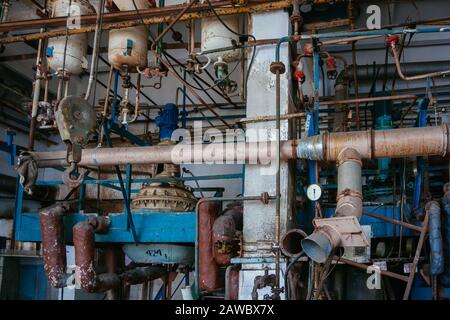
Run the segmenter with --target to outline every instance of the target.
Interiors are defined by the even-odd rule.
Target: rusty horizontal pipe
[[[340,152],[345,148],[355,149],[363,159],[382,158],[394,158],[414,156],[429,156],[436,155],[445,156],[450,149],[449,138],[449,125],[414,128],[327,133],[298,140],[281,141],[281,160],[300,159],[336,161]],[[227,143],[214,145],[210,144],[187,144],[135,147],[101,148],[83,150],[79,166],[96,166],[134,164],[169,163],[230,163],[243,162],[256,164],[274,160],[276,155],[274,142],[246,142]],[[64,150],[55,152],[32,152],[31,154],[39,167],[53,167],[66,165],[66,154]]]
[[[322,106],[334,105],[341,104],[345,104],[364,103],[380,101],[397,100],[417,100],[418,98],[417,96],[413,95],[396,95],[392,96],[387,96],[367,97],[355,99],[346,99],[342,100],[326,101],[321,101],[320,104]]]
[[[383,216],[371,212],[365,211],[363,211],[363,215],[365,215],[391,223],[395,225],[400,225],[407,228],[415,231],[420,232],[422,231],[422,228],[418,226],[404,222],[399,220],[393,219]]]
[[[260,117],[248,118],[243,118],[237,121],[239,123],[246,123],[244,124],[252,123],[263,122],[274,121],[276,120],[276,116],[258,116]],[[306,113],[302,112],[298,113],[293,113],[282,115],[280,116],[280,120],[285,120],[297,118],[304,118],[306,115]]]
[[[61,16],[56,17],[14,21],[8,21],[0,24],[0,32],[23,30],[38,28],[47,28],[64,27],[67,23],[68,16]],[[138,11],[141,17],[145,18],[161,16],[168,16],[176,13],[186,5],[176,5],[174,6],[170,6],[158,8],[142,9]],[[138,19],[138,15],[134,9],[129,11],[120,11],[105,13],[102,18],[105,23],[112,22],[134,20]],[[88,15],[81,15],[79,18],[80,24],[83,26],[96,23],[97,18],[95,14]],[[222,7],[231,3],[231,1],[220,1],[212,3],[214,8]],[[206,4],[196,6],[189,12],[196,12],[208,9],[208,5]]]
[[[253,1],[244,7],[217,7],[216,11],[218,15],[225,15],[242,14],[268,10],[273,10],[286,8],[290,5],[290,1],[278,1],[274,2],[268,1]],[[8,36],[0,39],[0,44],[5,44],[38,40],[40,39],[57,37],[66,35],[66,29],[54,30],[45,32]],[[125,20],[117,18],[118,22],[103,23],[102,30],[107,30],[131,27],[141,25],[142,21],[134,13],[133,17],[129,20]],[[191,10],[199,9],[193,12],[187,12],[178,20],[183,21],[194,19],[198,19],[216,16],[207,6],[202,5],[202,9],[195,7]],[[159,14],[154,16],[146,15],[149,17],[143,19],[146,25],[172,22],[175,18],[172,14],[179,11],[173,11],[170,13],[159,11]],[[95,24],[90,24],[80,28],[68,30],[68,35],[95,32]],[[41,19],[37,19],[28,25],[36,25],[40,26],[42,25]],[[0,27],[7,27],[1,24]],[[148,9],[152,11],[157,9]],[[63,21],[65,26],[66,20]],[[177,6],[177,10],[181,7]]]

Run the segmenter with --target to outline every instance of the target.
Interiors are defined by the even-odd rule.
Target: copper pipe
[[[67,277],[66,274],[66,249],[64,237],[64,229],[63,216],[69,209],[68,203],[62,202],[43,209],[39,212],[39,216],[42,238],[42,244],[44,267],[49,283],[56,288],[61,288],[66,286]]]
[[[90,220],[77,223],[73,228],[73,241],[75,250],[76,278],[82,289],[88,292],[103,292],[118,287],[121,283],[120,279],[116,273],[106,273],[97,275],[97,274],[94,268],[95,246],[95,237],[94,233],[95,227],[94,223]]]
[[[200,203],[198,209],[198,266],[199,288],[202,291],[213,291],[221,287],[222,287],[221,280],[219,276],[219,267],[213,256],[213,251],[212,230],[214,222],[219,213],[221,204],[220,202],[205,201]]]

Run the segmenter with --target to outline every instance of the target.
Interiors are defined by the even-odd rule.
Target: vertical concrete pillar
[[[269,258],[269,263],[243,263],[240,275],[239,299],[250,299],[255,276],[264,274],[264,270],[268,268],[270,273],[274,273],[275,263],[275,257],[272,251],[272,247],[275,243],[275,221],[276,217],[275,200],[266,205],[258,201],[249,201],[244,203],[244,221],[243,232],[244,258]],[[276,115],[275,75],[270,72],[270,65],[275,59],[275,44],[257,47],[256,56],[249,76],[247,100],[247,117],[254,117],[272,115]],[[252,14],[249,20],[249,31],[258,39],[267,39],[280,38],[290,34],[290,23],[288,14],[282,10],[263,13]],[[252,164],[246,165],[245,176],[245,196],[254,196],[266,192],[275,196],[276,176],[277,163],[273,162],[272,167]],[[289,228],[293,221],[293,209],[292,202],[295,189],[294,184],[293,166],[286,162],[282,162],[280,171],[281,183],[280,189],[281,197],[281,230],[282,234]],[[291,108],[290,87],[290,80],[289,49],[287,43],[281,46],[280,59],[286,66],[287,71],[281,77],[281,115],[289,113]],[[259,140],[276,140],[275,121],[247,124],[247,140],[254,133],[248,133],[255,128],[259,133]],[[291,136],[291,129],[288,121],[284,120],[281,124],[280,140],[288,140]],[[259,291],[259,300],[266,293],[270,293],[270,287]],[[250,51],[248,58],[250,61],[251,55]],[[270,263],[270,258],[274,259]]]

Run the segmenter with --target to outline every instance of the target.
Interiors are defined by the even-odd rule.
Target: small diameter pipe
[[[41,70],[41,58],[43,50],[44,43],[44,39],[40,39],[38,45],[38,49],[35,66],[36,66],[36,71],[33,94],[31,117],[29,135],[28,146],[28,150],[34,150],[34,136],[36,128],[36,121],[40,97],[41,85],[41,77],[42,79]],[[42,32],[45,30],[41,27],[40,31]]]
[[[180,20],[180,19],[192,6],[198,2],[198,0],[191,0],[189,4],[183,8],[173,21],[166,27],[166,29],[162,31],[154,41],[151,47],[151,49],[153,52],[156,48],[157,43],[162,39],[167,32],[171,30],[176,23],[176,22]]]
[[[280,79],[280,70],[276,70],[276,139],[277,155],[276,186],[275,190],[276,202],[275,227],[275,242],[277,247],[276,254],[276,264],[275,268],[276,280],[276,287],[279,288],[280,286],[280,275],[281,271],[280,262],[280,252],[279,245],[280,247],[281,227],[281,194],[280,187],[281,183],[280,178],[281,180],[280,172],[281,168],[280,143],[281,145],[280,130],[280,110],[281,106],[280,87],[281,86]]]
[[[100,37],[99,35],[101,31],[101,18],[103,13],[103,9],[105,4],[105,0],[99,0],[98,3],[96,23],[95,31],[94,36],[94,46],[92,54],[90,71],[88,83],[84,99],[87,100],[89,99],[92,89],[92,85],[94,81],[95,75],[95,71],[97,59],[97,55],[99,50],[100,42]]]
[[[413,76],[408,76],[404,75],[401,69],[401,65],[398,52],[397,51],[397,46],[396,44],[393,40],[390,44],[392,51],[397,71],[397,72],[401,79],[408,81],[419,80],[428,78],[439,77],[444,76],[450,74],[450,70],[448,70],[436,72]]]

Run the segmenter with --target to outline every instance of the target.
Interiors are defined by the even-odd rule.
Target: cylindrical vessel
[[[86,57],[87,51],[88,35],[87,33],[71,35],[67,39],[67,47],[66,44],[66,36],[51,38],[48,40],[47,51],[46,53],[48,66],[54,71],[62,70],[64,68],[67,73],[74,75],[80,74],[87,65],[87,61]],[[75,23],[72,27],[76,27],[77,16],[91,14],[96,12],[87,0],[72,0],[70,14],[73,18]],[[50,4],[52,11],[52,17],[56,17],[67,16],[69,11],[69,6],[70,0],[53,0]],[[64,60],[64,55],[66,56],[65,61]]]
[[[147,64],[148,40],[148,30],[146,26],[138,26],[134,27],[110,30],[109,34],[108,59],[110,64],[116,69],[121,69],[126,68],[130,72],[135,72],[137,67],[145,67]],[[121,11],[125,11],[136,10],[132,1],[126,0],[115,0],[114,2]],[[135,0],[136,7],[140,10],[143,9],[149,9],[151,6],[150,2],[146,0]]]
[[[239,36],[231,32],[215,17],[210,17],[201,19],[201,48],[202,52],[205,51],[213,50],[232,46],[234,41],[237,43],[239,42]],[[238,60],[240,57],[240,50],[229,50],[227,51],[220,51],[206,54],[206,56],[215,62],[221,57],[224,62],[229,62]],[[235,32],[239,32],[239,16],[235,15],[223,16],[221,18],[228,27]]]

